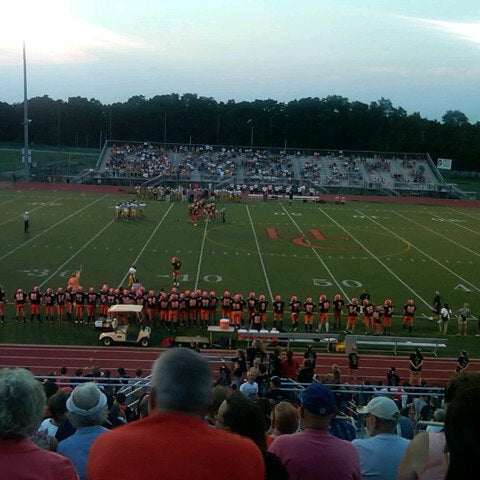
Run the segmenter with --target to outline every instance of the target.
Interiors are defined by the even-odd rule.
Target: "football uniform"
[[[375,307],[374,306],[369,300],[366,300],[363,304],[363,308],[364,324],[366,333],[373,329],[373,324],[372,320]]]
[[[24,322],[26,322],[25,311],[25,306],[27,302],[27,293],[23,290],[18,288],[14,296],[15,310],[16,321],[18,321],[21,314]]]
[[[414,315],[416,310],[416,307],[410,299],[403,307],[403,312],[402,327],[405,331],[407,328],[410,334],[411,330],[412,332]]]
[[[43,297],[44,303],[44,307],[45,317],[46,321],[51,320],[49,321],[53,322],[53,313],[55,301],[55,295],[52,290],[51,288],[47,288],[46,292]]]
[[[322,326],[325,326],[325,330],[328,334],[329,329],[328,316],[330,308],[330,302],[325,296],[321,296],[318,305],[319,310],[318,321],[318,331],[320,332],[322,328]]]
[[[386,334],[390,334],[391,332],[391,324],[394,308],[394,306],[390,303],[385,303],[383,307],[383,323],[384,333]]]
[[[63,321],[63,317],[65,309],[66,300],[66,296],[62,289],[58,289],[55,295],[56,308],[57,312],[57,320],[61,322]]]
[[[277,321],[281,329],[283,326],[283,316],[285,305],[285,301],[281,300],[279,296],[276,296],[274,301],[272,302],[273,316],[273,325],[275,329],[277,326]]]
[[[344,300],[340,298],[339,294],[333,301],[333,307],[334,329],[339,328],[341,328],[342,323],[341,316],[343,307],[345,304]]]
[[[89,289],[89,290],[86,295],[86,306],[87,318],[88,322],[89,322],[93,323],[95,319],[95,314],[97,301],[99,296],[97,292],[96,293],[94,289]]]
[[[360,311],[360,307],[356,301],[350,301],[347,305],[347,319],[346,330],[349,331],[354,331],[355,327],[355,323]]]
[[[303,304],[302,306],[304,311],[304,319],[305,331],[307,332],[311,331],[314,313],[315,308],[315,304],[309,297]]]
[[[36,316],[39,321],[42,322],[40,315],[40,307],[42,299],[42,294],[39,292],[38,287],[34,287],[33,291],[29,292],[28,297],[29,302],[30,306],[30,319],[32,322],[35,316]]]

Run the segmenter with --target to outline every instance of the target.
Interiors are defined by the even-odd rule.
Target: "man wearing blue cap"
[[[300,417],[301,431],[295,434],[278,436],[272,443],[269,450],[278,456],[288,471],[290,480],[360,480],[361,476],[358,456],[356,450],[351,443],[335,437],[328,432],[329,423],[336,412],[336,408],[333,394],[326,386],[319,384],[312,384],[302,392],[301,398]]]
[[[400,414],[398,407],[392,399],[385,396],[374,397],[366,406],[357,409],[358,413],[365,414],[365,425],[370,438],[364,439],[357,439],[352,442],[358,453],[360,461],[360,467],[363,480],[395,480],[397,476],[397,469],[404,452],[409,444],[408,440],[397,434],[397,425]]]

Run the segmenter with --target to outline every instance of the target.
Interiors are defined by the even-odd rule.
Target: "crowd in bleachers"
[[[110,157],[106,162],[103,173],[107,177],[135,177],[142,178],[144,181],[157,176],[166,175],[171,175],[177,173],[177,167],[172,165],[170,157],[171,151],[162,147],[157,146],[150,144],[128,144],[116,145],[112,146]]]
[[[399,158],[394,155],[388,157],[382,154],[347,154],[341,151],[308,153],[300,151],[287,154],[281,151],[204,146],[190,146],[168,147],[156,146],[148,143],[132,144],[112,145],[110,156],[106,161],[103,175],[107,177],[122,178],[138,178],[142,183],[154,178],[189,181],[220,182],[230,179],[251,185],[255,182],[265,188],[265,183],[273,186],[307,184],[309,188],[353,186],[367,186],[371,188],[411,188],[420,184],[425,188],[435,188],[436,177],[430,171],[426,159],[414,157]]]
[[[434,478],[443,479],[453,469],[463,472],[476,461],[465,443],[457,447],[456,438],[466,433],[475,444],[479,439],[477,415],[480,396],[480,372],[464,371],[451,377],[445,390],[431,388],[424,382],[414,390],[392,371],[387,372],[386,382],[354,388],[342,383],[336,364],[323,380],[311,374],[317,356],[310,348],[304,352],[302,367],[289,351],[282,359],[277,348],[268,354],[258,340],[245,351],[239,349],[230,360],[223,363],[212,388],[212,369],[205,357],[191,349],[175,348],[162,353],[153,365],[151,378],[146,379],[141,368],[131,378],[123,367],[118,367],[116,376],[96,366],[86,369],[78,369],[72,377],[65,367],[39,381],[26,369],[0,369],[0,468],[5,478],[31,478],[31,472],[41,467],[42,479],[87,480],[117,477],[135,470],[135,478],[195,478],[199,460],[206,463],[201,472],[216,480],[226,478],[280,480],[299,477],[306,480],[338,478],[339,471],[351,472],[346,477],[359,480],[375,469],[383,480],[405,480],[427,472]],[[235,457],[244,468],[230,472]],[[445,461],[445,445],[455,454]],[[215,464],[225,457],[225,467]],[[254,442],[245,442],[241,436],[250,438]],[[126,447],[129,455],[119,455]],[[172,463],[181,459],[183,467]],[[333,471],[332,475],[318,473],[323,471]]]

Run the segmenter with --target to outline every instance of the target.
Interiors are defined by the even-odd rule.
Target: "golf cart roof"
[[[118,304],[111,306],[108,311],[114,313],[138,313],[142,312],[143,308],[143,306],[142,305],[130,304]]]

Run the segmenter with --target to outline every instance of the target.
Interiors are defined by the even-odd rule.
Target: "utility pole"
[[[24,132],[24,145],[22,157],[24,164],[25,181],[30,181],[30,169],[31,157],[29,149],[29,128],[28,109],[27,86],[26,54],[25,49],[25,42],[23,42],[23,63],[24,85],[24,114],[23,118]]]

